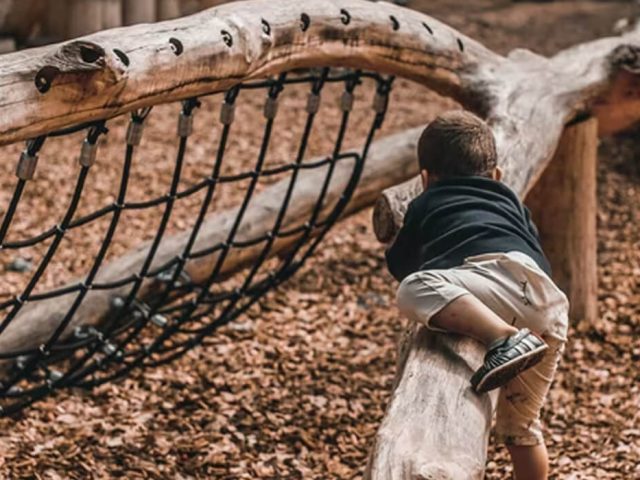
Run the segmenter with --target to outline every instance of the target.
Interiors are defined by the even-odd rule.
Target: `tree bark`
[[[554,280],[567,295],[571,306],[571,317],[575,324],[583,322],[585,327],[597,319],[597,168],[598,122],[593,118],[570,126],[566,129],[553,159],[527,197],[526,201],[532,212],[533,218],[539,230],[543,247],[552,267]]]

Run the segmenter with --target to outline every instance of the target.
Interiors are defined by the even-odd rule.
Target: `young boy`
[[[550,267],[541,248],[537,231],[527,210],[512,191],[500,182],[502,173],[498,167],[495,141],[491,130],[481,119],[467,112],[455,111],[440,116],[425,129],[418,143],[418,156],[424,190],[409,206],[401,230],[387,252],[389,270],[401,282],[397,295],[399,307],[411,320],[420,322],[433,330],[471,336],[487,346],[484,363],[471,377],[471,387],[479,394],[502,386],[497,409],[496,435],[509,447],[517,480],[546,479],[548,474],[548,458],[542,435],[539,415],[566,340],[568,308],[567,298],[550,279]]]

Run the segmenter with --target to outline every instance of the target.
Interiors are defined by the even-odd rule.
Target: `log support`
[[[598,121],[592,118],[568,127],[564,132],[555,155],[535,185],[526,197],[526,202],[531,209],[533,218],[538,227],[543,247],[552,266],[554,280],[569,298],[573,323],[591,324],[597,318],[597,237],[596,227],[597,205],[597,167]]]

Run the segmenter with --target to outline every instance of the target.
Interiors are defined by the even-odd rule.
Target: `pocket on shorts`
[[[548,332],[554,337],[560,340],[565,340],[568,328],[569,301],[566,295],[555,283],[537,264],[533,259],[519,252],[506,253],[501,263],[504,268],[520,282],[524,301],[531,302],[532,306],[545,318],[548,325]]]
[[[528,256],[519,252],[510,252],[481,255],[469,258],[464,262],[471,268],[486,269],[488,275],[492,271],[497,272],[511,287],[513,301],[518,305],[514,308],[520,312],[522,318],[526,318],[526,324],[541,332],[547,332],[558,340],[565,340],[568,326],[568,299],[562,291],[544,271]]]

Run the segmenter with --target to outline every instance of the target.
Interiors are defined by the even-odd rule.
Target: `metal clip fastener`
[[[184,138],[188,137],[192,134],[193,130],[193,115],[188,115],[182,112],[179,117],[178,124],[177,133],[178,131],[178,136]]]
[[[310,93],[308,97],[307,105],[306,109],[309,114],[314,114],[318,112],[320,104],[320,94]]]
[[[33,178],[37,164],[38,158],[37,154],[32,155],[27,151],[22,151],[17,167],[16,172],[17,177],[23,180],[30,180]]]
[[[128,127],[126,139],[129,146],[138,146],[140,143],[142,138],[144,127],[142,123],[131,121]]]
[[[97,151],[98,143],[90,143],[86,138],[82,145],[79,161],[80,165],[84,167],[90,167],[95,163]]]
[[[340,105],[341,110],[344,112],[348,112],[352,110],[353,109],[354,99],[353,93],[346,91],[342,94]]]
[[[156,314],[151,317],[151,322],[155,325],[161,328],[165,327],[168,323],[168,322],[167,318],[162,315],[158,314]]]
[[[108,342],[105,342],[102,348],[103,353],[109,356],[113,355],[117,351],[117,347],[113,344],[107,341]]]
[[[377,114],[381,114],[385,112],[387,107],[388,97],[388,95],[379,93],[377,93],[374,98],[373,105],[373,109]]]
[[[275,118],[277,114],[278,108],[278,102],[276,98],[271,97],[267,97],[264,107],[264,115],[266,119],[271,120]]]
[[[229,125],[233,123],[235,115],[235,104],[231,103],[223,102],[220,113],[220,120],[223,125]]]
[[[12,385],[7,391],[7,395],[10,396],[17,396],[23,393],[23,391],[24,391],[22,387],[16,385]]]

